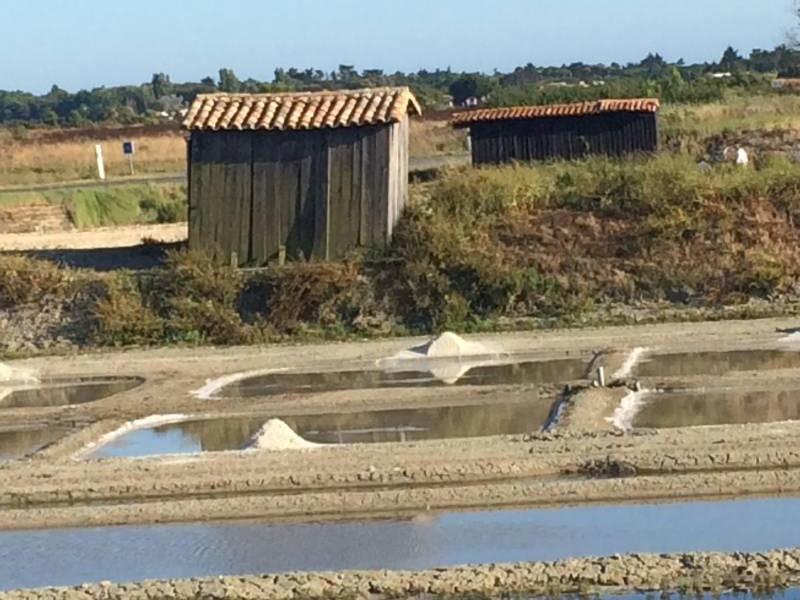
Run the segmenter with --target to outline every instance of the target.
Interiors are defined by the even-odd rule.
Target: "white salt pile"
[[[638,347],[633,349],[626,359],[621,367],[616,372],[612,374],[612,380],[625,379],[632,373],[634,368],[642,358],[649,350],[646,348]]]
[[[14,368],[4,363],[0,362],[0,403],[12,393],[16,391],[26,389],[30,386],[38,384],[39,380],[35,375],[33,371],[24,369]]]
[[[647,390],[637,392],[631,392],[621,399],[620,405],[616,408],[613,416],[606,420],[618,430],[626,433],[634,430],[634,422],[639,413],[646,404],[646,398],[651,392]]]
[[[488,356],[500,354],[480,343],[468,341],[451,332],[445,332],[438,337],[425,344],[401,352],[388,360],[395,360],[402,359],[409,360],[431,358],[455,358],[468,356],[472,357],[479,356]]]
[[[295,432],[283,421],[279,419],[271,419],[261,427],[261,428],[251,439],[245,447],[245,449],[251,450],[268,451],[311,449],[319,447],[323,445],[310,442],[304,439]]]
[[[780,339],[779,342],[783,344],[787,344],[800,345],[800,331],[795,331]]]
[[[446,332],[428,343],[402,351],[391,357],[377,361],[377,366],[389,372],[407,371],[412,368],[417,371],[429,371],[434,377],[447,384],[454,384],[470,370],[477,367],[505,363],[502,353],[483,344],[466,340],[451,332]]]
[[[4,363],[0,362],[0,382],[5,383],[38,383],[38,379],[32,370],[26,369],[14,368]]]
[[[191,391],[190,394],[196,398],[202,400],[210,400],[215,399],[216,395],[224,388],[235,383],[251,378],[287,371],[287,368],[277,369],[269,368],[235,373],[227,375],[214,379],[207,380],[204,386],[196,390]]]

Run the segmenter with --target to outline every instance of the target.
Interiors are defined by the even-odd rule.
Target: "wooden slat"
[[[278,215],[275,186],[279,176],[279,160],[278,151],[282,132],[254,133],[253,158],[253,192],[252,263],[262,265],[277,257],[280,241],[277,229]]]
[[[370,244],[369,235],[369,206],[368,171],[369,167],[367,151],[369,136],[362,136],[358,141],[358,160],[360,164],[358,169],[359,183],[359,228],[358,243],[362,246],[367,246]]]
[[[315,186],[319,187],[320,182],[314,179],[314,165],[319,163],[321,159],[321,147],[319,142],[320,136],[314,135],[309,137],[306,147],[306,151],[299,162],[300,170],[297,216],[297,226],[298,232],[297,247],[292,249],[291,258],[297,258],[301,256],[307,260],[312,257],[314,241],[314,200]]]
[[[330,205],[329,198],[331,181],[330,176],[330,167],[331,159],[328,138],[329,134],[326,130],[326,139],[320,153],[320,159],[316,161],[315,178],[319,180],[319,185],[314,187],[314,240],[312,256],[317,260],[328,260],[330,256],[328,245],[329,239],[329,210]]]

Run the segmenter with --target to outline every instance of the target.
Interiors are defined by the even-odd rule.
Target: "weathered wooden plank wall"
[[[576,159],[591,155],[604,155],[618,157],[637,152],[655,152],[658,148],[658,134],[657,115],[650,113],[625,113],[621,112],[594,116],[576,117],[544,118],[476,123],[471,126],[471,141],[473,164],[494,164],[512,161],[532,161],[558,159]]]
[[[329,130],[278,132],[205,132],[192,134],[190,178],[190,247],[218,246],[227,261],[235,252],[240,264],[263,264],[281,258],[323,260],[340,258],[356,247],[386,243],[406,202],[408,181],[408,123]]]
[[[230,260],[233,253],[240,259],[249,254],[249,243],[252,173],[250,166],[251,158],[251,134],[247,132],[220,132],[212,134],[205,133],[192,135],[191,146],[192,166],[190,170],[190,247],[202,246],[222,254],[225,260]]]

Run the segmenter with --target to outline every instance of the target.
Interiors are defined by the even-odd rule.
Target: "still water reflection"
[[[635,426],[642,428],[673,428],[693,426],[749,424],[800,420],[800,390],[743,391],[727,390],[710,392],[698,391],[672,392],[649,395],[645,405],[635,419]]]
[[[282,418],[300,436],[312,442],[331,444],[372,443],[488,436],[495,435],[528,433],[540,429],[549,415],[551,404],[546,401],[538,400],[533,402],[506,404],[489,404],[474,406],[452,406],[428,409],[384,411],[292,417]],[[269,418],[267,417],[249,417],[245,418],[223,418],[185,422],[134,431],[98,449],[92,458],[133,457],[241,449]]]
[[[67,380],[63,381],[56,380],[46,381],[35,387],[17,389],[5,395],[0,396],[0,409],[7,408],[22,408],[63,406],[88,403],[100,400],[135,388],[141,385],[144,380],[137,378],[104,378],[102,379],[90,379],[78,381]]]
[[[488,512],[428,514],[417,519],[313,524],[217,523],[0,532],[0,589],[54,585],[69,585],[106,580],[121,581],[219,575],[255,574],[303,570],[387,569],[418,569],[465,564],[556,560],[573,557],[641,552],[730,551],[760,552],[783,547],[794,547],[800,537],[800,499],[763,499],[759,500],[653,505],[598,506]]]
[[[452,361],[440,361],[437,366],[426,360],[426,370],[419,370],[387,371],[377,369],[331,372],[305,373],[277,373],[245,379],[223,389],[222,397],[254,397],[294,393],[314,393],[350,390],[408,387],[428,387],[452,385],[469,386],[540,384],[567,382],[585,378],[589,364],[581,359],[561,359],[561,360],[499,364],[487,364]]]

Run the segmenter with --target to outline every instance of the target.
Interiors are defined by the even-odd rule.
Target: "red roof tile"
[[[643,112],[656,113],[660,108],[660,103],[658,99],[612,99],[580,103],[483,109],[461,112],[453,115],[452,124],[456,127],[466,127],[473,123],[508,120],[574,116],[587,116],[615,112]]]
[[[232,94],[220,93],[199,95],[192,104],[182,125],[185,130],[300,130],[360,126],[397,122],[410,112],[421,116],[421,108],[415,97],[407,87],[338,91],[268,94]]]

